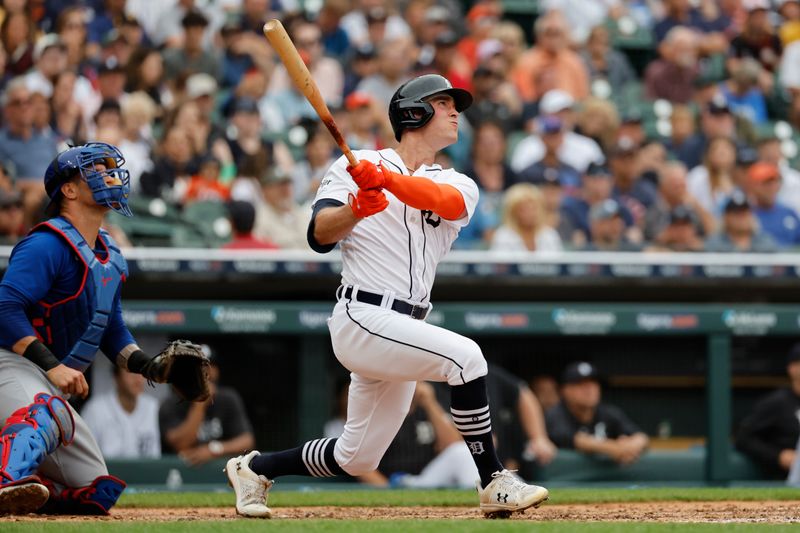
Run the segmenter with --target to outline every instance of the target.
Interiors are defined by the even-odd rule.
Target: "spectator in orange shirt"
[[[499,21],[500,12],[497,4],[478,3],[469,10],[466,16],[468,29],[469,33],[458,42],[458,50],[469,62],[473,71],[477,67],[479,62],[478,53],[478,45],[484,40],[490,37],[490,33]]]
[[[525,102],[537,101],[547,90],[556,88],[564,90],[578,101],[589,95],[589,77],[585,65],[578,54],[570,49],[568,31],[564,17],[557,11],[553,11],[536,19],[534,27],[536,38],[536,45],[524,52],[512,74],[513,80]],[[539,77],[546,72],[550,81],[547,87],[542,87]]]
[[[219,180],[221,168],[221,163],[217,158],[209,155],[202,160],[199,165],[199,170],[197,174],[192,176],[186,191],[184,199],[184,205],[197,201],[215,201],[226,202],[230,197],[230,191],[227,185],[223,184]]]

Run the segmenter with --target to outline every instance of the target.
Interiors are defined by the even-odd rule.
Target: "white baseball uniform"
[[[94,397],[87,402],[81,413],[84,420],[89,427],[105,459],[158,458],[161,454],[160,435],[158,421],[159,403],[157,399],[147,394],[140,394],[133,411],[129,412],[124,409],[115,390]]]
[[[487,374],[487,365],[477,344],[470,339],[423,321],[430,309],[430,296],[437,265],[449,250],[461,227],[468,224],[478,201],[478,187],[472,179],[451,169],[444,169],[438,165],[423,165],[412,174],[455,187],[463,196],[467,214],[461,219],[448,221],[431,212],[410,207],[384,189],[389,205],[385,210],[359,221],[348,236],[340,242],[343,263],[342,286],[337,292],[338,301],[328,322],[334,354],[351,373],[347,419],[343,433],[336,443],[334,459],[348,473],[355,476],[374,470],[399,429],[409,409],[417,380],[446,381],[452,385],[461,385]],[[356,195],[358,188],[346,170],[347,160],[342,156],[327,172],[317,192],[315,203],[328,199],[348,204],[348,194]],[[379,151],[356,151],[355,158],[383,164],[397,173],[408,174],[405,164],[392,148]],[[393,306],[415,307],[414,312],[421,320],[394,310]]]

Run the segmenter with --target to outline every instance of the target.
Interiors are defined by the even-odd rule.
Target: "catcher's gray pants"
[[[67,446],[60,445],[54,452],[48,456],[40,466],[39,472],[56,483],[67,487],[78,488],[90,485],[95,478],[109,474],[100,450],[87,425],[73,408],[67,404],[74,418],[75,434],[73,442]],[[14,353],[0,348],[0,425],[5,425],[5,421],[15,410],[33,403],[35,394],[42,392],[68,399],[48,380],[44,371],[26,359]]]

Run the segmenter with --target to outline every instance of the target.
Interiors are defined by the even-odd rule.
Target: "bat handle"
[[[344,151],[344,154],[348,161],[350,166],[356,166],[359,162],[355,157],[349,149]]]

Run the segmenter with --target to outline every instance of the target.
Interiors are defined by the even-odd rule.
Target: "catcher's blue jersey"
[[[122,320],[120,301],[120,287],[126,272],[125,262],[110,237],[101,231],[94,254],[80,254],[76,245],[74,229],[63,219],[55,219],[45,226],[40,226],[15,246],[0,288],[0,346],[9,350],[20,339],[27,336],[36,336],[65,364],[83,370],[89,365],[98,346],[113,362],[120,350],[135,341]],[[93,255],[106,267],[103,271],[86,263]]]

